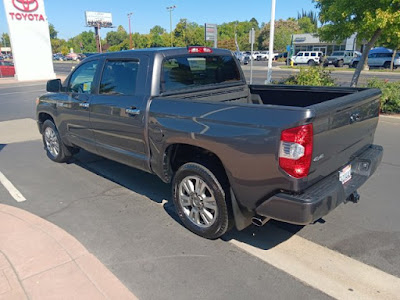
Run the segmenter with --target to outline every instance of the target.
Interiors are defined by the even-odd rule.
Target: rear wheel
[[[358,62],[356,61],[357,62],[353,62],[352,66],[353,68],[357,68]]]
[[[309,60],[307,64],[310,66],[315,66],[315,61],[311,60]]]
[[[391,62],[387,61],[386,61],[383,66],[385,69],[389,69],[391,64]]]
[[[219,178],[204,165],[190,162],[185,164],[179,168],[174,177],[173,184],[173,201],[177,212],[181,220],[186,227],[197,235],[210,239],[215,239],[220,237],[229,230],[232,220],[229,205],[229,190]]]

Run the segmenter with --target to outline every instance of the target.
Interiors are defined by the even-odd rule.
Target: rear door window
[[[309,55],[309,53],[305,53],[305,56],[308,57]]]
[[[311,53],[311,56],[314,57],[316,56],[316,53]]]
[[[134,95],[136,90],[136,82],[139,64],[139,60],[132,60],[128,61],[124,60],[113,60],[106,62],[104,67],[99,90],[99,94],[114,95]]]
[[[161,85],[161,89],[163,92],[172,91],[209,85],[212,84],[218,84],[230,82],[240,82],[241,80],[240,73],[232,56],[221,56],[209,55],[203,56],[197,55],[195,56],[184,56],[167,58],[163,61]]]

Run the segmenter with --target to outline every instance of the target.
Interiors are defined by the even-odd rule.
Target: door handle
[[[132,108],[126,108],[125,111],[127,114],[132,115],[136,115],[140,114],[140,110],[135,107],[130,107]]]

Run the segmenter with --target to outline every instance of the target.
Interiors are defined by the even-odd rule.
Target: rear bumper
[[[367,181],[369,177],[373,174],[380,163],[383,155],[383,149],[381,146],[373,145],[351,161],[352,169],[352,178],[344,184],[340,183],[338,172],[333,173],[307,189],[301,194],[297,195],[293,195],[285,193],[278,193],[265,201],[255,209],[258,215],[294,224],[303,225],[312,223],[330,212],[342,203]]]

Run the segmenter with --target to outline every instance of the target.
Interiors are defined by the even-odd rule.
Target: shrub
[[[337,86],[334,80],[331,76],[331,72],[321,67],[311,67],[309,68],[300,68],[300,72],[298,74],[289,77],[280,82],[280,84],[297,85],[323,86]]]
[[[380,89],[382,93],[381,100],[381,112],[390,114],[393,113],[400,113],[400,81],[394,82],[390,82],[387,80],[382,80],[374,78],[367,81],[367,87],[372,88],[376,88]]]
[[[285,62],[286,63],[287,58],[283,57],[278,58],[276,61],[279,62]]]

